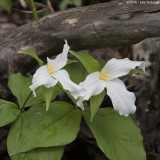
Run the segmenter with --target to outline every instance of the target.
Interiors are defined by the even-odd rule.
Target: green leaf
[[[22,108],[25,104],[28,97],[32,92],[31,91],[29,88],[29,87],[31,84],[31,78],[24,77],[21,73],[16,73],[18,74],[12,74],[9,79],[8,85],[13,94],[18,100],[19,107]]]
[[[73,0],[74,5],[78,7],[82,6],[82,0]]]
[[[43,86],[42,87],[43,94],[46,102],[46,111],[48,111],[50,105],[50,101],[51,101],[56,98],[56,96],[62,92],[62,91],[59,87],[55,86],[50,88],[47,88]]]
[[[140,130],[134,123],[131,117],[127,117],[119,115],[117,111],[116,111],[111,108],[100,108],[95,116],[91,124],[90,119],[90,112],[88,108],[86,108],[86,110],[82,113],[87,124],[91,130],[100,148],[109,159],[114,160],[146,160],[146,155],[143,146],[143,139]]]
[[[67,65],[73,63],[77,62],[77,61],[72,59],[68,59],[67,64]]]
[[[26,104],[24,107],[32,106],[33,105],[42,103],[46,102],[46,106],[48,106],[50,101],[53,101],[56,97],[56,96],[62,92],[62,91],[56,84],[56,86],[49,88],[47,88],[43,86],[37,88],[36,91],[36,98],[32,93]],[[48,96],[48,98],[44,96],[45,93],[43,92],[47,92],[48,89],[51,93],[50,92],[51,96],[50,94],[51,97],[49,98]],[[43,91],[42,89],[43,87]],[[29,86],[28,87],[29,89]]]
[[[28,55],[32,57],[38,62],[39,66],[42,66],[43,65],[43,61],[39,58],[35,52],[31,50],[22,50],[17,52],[20,53]]]
[[[101,67],[100,66],[99,62],[96,60],[91,56],[86,54],[75,52],[70,50],[69,52],[75,56],[75,57],[79,59],[82,64],[83,64],[89,74],[90,73],[95,72],[100,70]]]
[[[4,126],[12,122],[17,118],[20,113],[20,109],[19,111],[17,107],[15,104],[8,101],[7,101],[0,99],[0,127]]]
[[[71,0],[62,0],[59,6],[60,10],[62,10],[66,9],[69,4],[72,4]]]
[[[28,152],[22,153],[17,154],[11,157],[12,160],[61,160],[64,150],[64,146],[60,146],[62,147],[55,147],[39,148],[35,149]]]
[[[89,51],[87,50],[80,50],[79,53],[88,54],[89,54]]]
[[[141,70],[136,68],[134,69],[133,69],[127,74],[130,75],[139,73],[142,74],[146,73]]]
[[[105,65],[106,63],[106,61],[105,61],[101,59],[102,60],[98,60],[99,64],[100,62],[101,68],[102,70]]]
[[[27,99],[31,94],[32,93],[30,89],[29,88],[30,84],[31,86],[31,78],[24,77],[21,73],[16,73],[18,74],[12,74],[9,79],[8,86],[12,92],[13,94],[18,100],[19,107],[22,108],[25,104]]]
[[[0,0],[0,7],[9,8],[11,8],[12,4],[12,1],[10,0]]]
[[[32,92],[31,90],[29,95],[28,96],[27,98],[26,96],[26,102],[24,106],[23,104],[23,108],[31,106],[37,104],[44,103],[45,101],[45,100],[41,87],[37,88],[35,92],[36,92],[36,98],[32,93]],[[29,87],[28,85],[28,89],[30,90]],[[31,82],[30,85],[32,84]],[[53,98],[55,98],[54,96]]]
[[[65,70],[69,73],[70,77],[70,78],[74,83],[78,84],[84,80],[85,80],[85,79],[87,75],[87,73],[83,65],[78,61],[79,62],[73,63],[64,67]]]
[[[21,113],[17,120],[13,123],[10,129],[7,139],[7,149],[9,154],[13,151],[18,143],[19,143],[22,131],[23,124],[24,114],[25,113]]]
[[[32,83],[32,78],[28,77],[24,77],[21,73],[16,73],[18,74],[12,74],[9,79],[8,85],[13,94],[18,100],[19,107],[20,109],[26,107],[31,106],[31,105],[40,103],[45,102],[45,101],[41,88],[38,88],[36,91],[36,93],[37,95],[35,99],[34,94],[33,96],[32,92],[29,87]]]
[[[23,119],[18,119],[16,123],[12,126],[8,136],[7,142],[8,150],[9,155],[11,156],[18,153],[29,151],[35,148],[42,147],[50,147],[63,146],[72,142],[77,136],[77,134],[79,130],[81,118],[81,112],[73,106],[71,104],[63,102],[53,102],[55,103],[51,103],[48,112],[46,112],[44,104],[38,105],[31,107],[28,111],[23,114],[25,115],[21,118]],[[16,136],[15,138],[15,134],[16,132]],[[20,134],[19,132],[20,129]]]
[[[91,123],[95,115],[103,100],[105,95],[105,89],[104,91],[99,94],[100,95],[93,96],[91,97],[90,102],[91,116],[90,122],[91,120]]]

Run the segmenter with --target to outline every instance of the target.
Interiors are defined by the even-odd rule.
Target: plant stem
[[[21,111],[23,109],[28,101],[32,94],[32,91],[31,91],[24,103],[21,108]]]
[[[34,0],[30,0],[30,3],[32,7],[32,11],[34,19],[34,20],[38,20],[38,16],[36,10]]]

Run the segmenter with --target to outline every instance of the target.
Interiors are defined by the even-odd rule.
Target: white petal
[[[23,8],[27,8],[27,2],[26,4],[25,0],[19,0],[20,3]]]
[[[106,83],[107,93],[111,99],[113,104],[114,109],[118,111],[120,114],[121,115],[129,116],[128,115],[135,112],[136,110],[135,102],[136,98],[134,94],[134,93],[127,91],[127,90],[124,84],[120,79],[117,78],[112,80]]]
[[[93,73],[92,73],[87,76],[85,81],[80,83],[79,85],[86,89],[86,92],[84,97],[82,98],[85,100],[89,100],[90,97],[93,96],[100,94],[104,89],[105,87],[105,81],[99,79],[99,76],[100,72],[95,72]]]
[[[90,97],[93,96],[100,94],[104,89],[105,87],[105,81],[99,79],[99,76],[100,72],[95,72],[90,74],[85,78],[87,79],[79,84],[83,89],[84,87],[86,91],[84,95],[84,96],[79,97],[79,101],[78,99],[77,104],[80,108],[84,109],[83,102],[85,100],[89,100]]]
[[[52,60],[47,57],[47,62],[48,64],[46,65],[53,65],[55,67],[54,70],[55,71],[56,71],[64,67],[67,63],[68,57],[67,59],[69,49],[70,47],[68,45],[66,40],[65,39],[66,44],[64,44],[63,52],[57,56],[54,60]]]
[[[39,86],[43,85],[48,88],[55,86],[57,82],[57,80],[56,80],[49,75],[47,71],[46,65],[44,65],[39,68],[37,70],[33,76],[32,83],[32,84],[29,88],[32,90],[34,95],[36,96],[35,91],[35,89]]]
[[[117,78],[121,76],[125,75],[129,73],[131,69],[135,69],[133,68],[138,67],[141,69],[145,72],[145,63],[142,61],[132,61],[127,58],[118,60],[119,59],[112,58],[114,59],[109,60],[102,70],[102,72],[107,72],[109,75],[111,80],[112,79]]]
[[[80,96],[83,96],[85,92],[85,89],[83,88],[71,81],[68,73],[66,70],[61,70],[54,72],[54,74],[52,76],[61,83],[64,89],[70,91],[71,95],[76,99]]]
[[[77,102],[77,104],[83,111],[84,109],[83,101],[84,101],[83,97],[80,97]]]

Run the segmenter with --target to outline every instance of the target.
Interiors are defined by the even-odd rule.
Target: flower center
[[[109,74],[104,73],[106,72],[101,72],[99,75],[99,79],[102,80],[106,80],[104,81],[109,80]]]
[[[47,70],[50,75],[54,70],[55,67],[57,67],[49,64],[47,67]]]

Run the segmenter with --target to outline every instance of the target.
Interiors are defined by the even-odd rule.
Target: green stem
[[[34,0],[30,0],[30,3],[32,7],[32,11],[34,19],[34,20],[38,20],[38,16],[36,10]]]
[[[28,101],[32,94],[32,92],[30,92],[30,94],[28,96],[26,100],[21,108],[21,111],[23,109]]]

